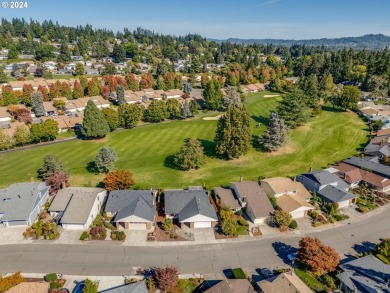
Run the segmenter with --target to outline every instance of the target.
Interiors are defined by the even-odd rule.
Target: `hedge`
[[[294,230],[298,228],[298,225],[296,221],[294,220],[293,219],[290,223],[289,228]]]
[[[235,279],[246,279],[246,275],[244,271],[240,268],[234,268],[236,269],[232,269],[232,272]]]
[[[386,264],[389,265],[390,265],[390,260],[389,260],[384,256],[380,254],[376,254],[376,257]]]
[[[45,274],[44,280],[45,278],[45,281],[49,282],[53,282],[57,280],[58,278],[57,274],[55,273],[51,273],[46,275]]]
[[[10,276],[2,278],[0,278],[0,292],[5,292],[9,290],[11,288],[15,286],[24,281],[23,277],[22,277],[20,272],[18,272]]]

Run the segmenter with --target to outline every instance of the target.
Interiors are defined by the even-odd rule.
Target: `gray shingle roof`
[[[300,176],[304,176],[308,178],[322,186],[325,185],[334,184],[332,183],[337,183],[337,186],[342,189],[348,189],[350,186],[341,179],[336,175],[327,171],[315,171],[313,172],[304,173]]]
[[[178,215],[178,218],[180,222],[184,221],[189,218],[198,215],[202,215],[214,219],[216,222],[218,219],[213,206],[211,205],[210,200],[208,194],[206,190],[173,190],[171,191],[165,191],[165,213],[168,214]]]
[[[390,287],[387,282],[389,281],[390,277],[390,267],[372,255],[370,255],[357,259],[356,259],[339,266],[345,271],[342,273],[335,276],[351,290],[357,289],[361,292],[390,292]],[[370,291],[366,288],[370,288]]]
[[[101,291],[98,292],[100,293],[148,293],[148,290],[146,285],[144,281],[140,281],[135,283],[127,285],[123,285],[111,288]]]
[[[64,189],[64,192],[68,192],[72,194],[71,199],[61,219],[61,224],[85,224],[87,221],[90,213],[98,195],[103,192],[105,197],[106,193],[105,189],[99,188],[88,188],[74,187]]]
[[[317,192],[328,202],[340,202],[352,199],[357,197],[354,194],[347,192],[336,187],[331,185],[329,185]]]
[[[371,161],[356,157],[352,157],[343,161],[345,162],[345,163],[373,171],[373,172],[386,177],[390,179],[390,167],[382,164],[376,163]]]
[[[153,223],[155,216],[156,212],[156,208],[154,205],[154,198],[153,193],[156,191],[150,190],[118,190],[116,191],[112,191],[108,197],[105,209],[106,212],[117,213],[114,220],[118,221],[122,219],[133,215],[146,220]]]
[[[25,220],[29,219],[31,213],[38,203],[41,198],[49,191],[50,187],[48,187],[42,182],[31,182],[27,183],[19,183],[11,185],[8,188],[0,190],[0,214],[3,214],[2,221],[10,221]]]

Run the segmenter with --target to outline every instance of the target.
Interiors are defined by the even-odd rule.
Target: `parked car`
[[[297,253],[290,253],[292,254],[288,254],[287,257],[289,261],[293,264],[295,263],[295,260],[297,256]]]
[[[264,268],[260,270],[261,274],[267,279],[271,278],[275,276],[268,268]]]

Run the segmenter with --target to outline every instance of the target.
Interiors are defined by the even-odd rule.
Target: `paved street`
[[[286,236],[282,235],[275,237],[267,237],[240,242],[241,241],[217,244],[161,246],[143,247],[100,244],[92,245],[78,245],[35,243],[37,244],[1,245],[0,264],[0,273],[20,271],[40,273],[53,272],[66,274],[89,275],[116,275],[129,274],[132,267],[139,266],[144,268],[169,264],[179,267],[181,273],[203,273],[209,276],[218,276],[225,269],[235,267],[243,267],[249,272],[253,272],[257,268],[267,266],[272,268],[285,265],[279,255],[283,257],[289,252],[292,246],[297,247],[301,235]],[[389,221],[390,209],[381,212],[355,222],[319,232],[314,233],[309,236],[318,236],[323,242],[333,247],[341,254],[355,253],[354,248],[361,249],[359,245],[363,242],[376,242],[381,238],[390,237]]]

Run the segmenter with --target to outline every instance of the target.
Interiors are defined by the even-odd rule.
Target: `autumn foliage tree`
[[[69,176],[67,172],[61,171],[56,171],[50,176],[45,179],[45,182],[47,186],[51,186],[51,192],[55,192],[63,188],[65,188],[69,186],[68,180],[69,182]]]
[[[327,273],[335,271],[339,263],[340,258],[338,254],[332,247],[324,245],[318,238],[305,237],[300,240],[299,245],[297,256],[297,262],[301,264],[303,267],[319,276]]]
[[[103,182],[105,186],[106,190],[110,191],[117,190],[124,190],[129,189],[133,184],[134,186],[135,182],[133,179],[133,175],[130,171],[126,170],[115,170],[108,173],[103,181]]]
[[[173,289],[176,285],[178,283],[179,277],[178,269],[175,267],[171,266],[167,266],[164,268],[165,267],[160,267],[156,268],[155,273],[155,278],[159,288],[164,292],[167,292]]]

